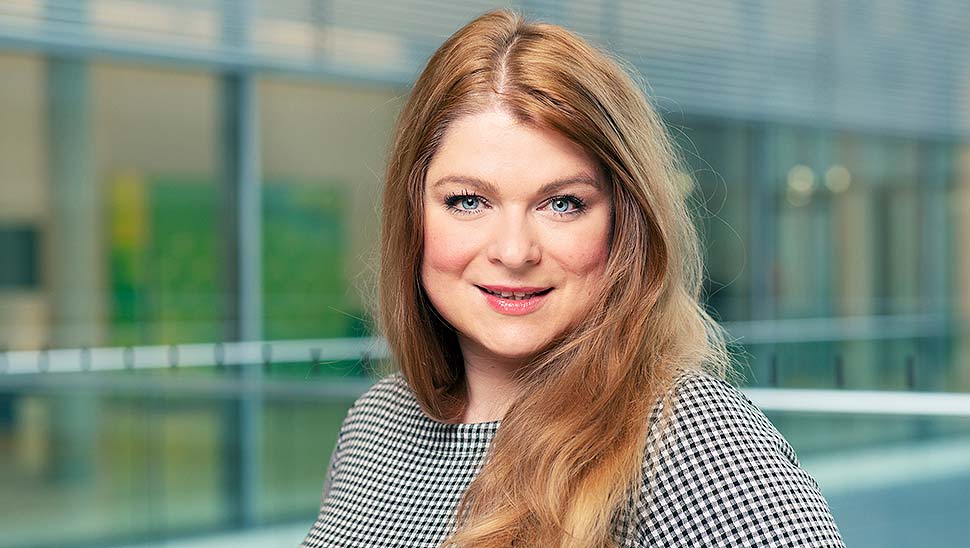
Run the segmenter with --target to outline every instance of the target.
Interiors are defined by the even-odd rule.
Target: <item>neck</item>
[[[487,422],[500,420],[515,397],[515,386],[511,375],[520,364],[518,361],[514,363],[487,359],[469,352],[463,352],[467,394],[467,406],[461,422],[466,423]]]

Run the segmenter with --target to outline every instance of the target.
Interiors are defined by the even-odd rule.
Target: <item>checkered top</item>
[[[645,483],[614,525],[615,538],[622,547],[845,547],[826,502],[813,478],[799,466],[794,450],[757,407],[732,385],[705,373],[684,373],[677,382],[679,396],[675,408],[671,445],[660,454],[654,482]],[[426,416],[400,373],[378,382],[352,406],[341,428],[325,482],[320,513],[300,548],[437,547],[454,526],[454,512],[463,492],[478,472],[500,422],[445,425]]]

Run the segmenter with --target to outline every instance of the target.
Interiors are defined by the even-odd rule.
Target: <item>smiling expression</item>
[[[589,312],[594,295],[601,285],[608,255],[612,211],[609,191],[595,158],[578,145],[552,130],[522,124],[503,110],[495,109],[455,119],[449,126],[426,174],[424,205],[424,248],[421,271],[421,282],[435,309],[457,332],[464,359],[520,364]]]

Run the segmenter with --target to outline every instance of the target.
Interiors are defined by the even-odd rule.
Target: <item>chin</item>
[[[548,339],[537,340],[534,333],[519,336],[529,337],[529,343],[525,344],[516,344],[512,345],[508,344],[508,340],[515,340],[515,338],[507,338],[488,341],[483,345],[486,351],[495,356],[509,360],[526,360],[532,357],[548,343]]]
[[[539,349],[538,347],[530,347],[526,349],[511,349],[505,348],[501,349],[497,349],[494,353],[499,356],[508,360],[525,361],[527,360],[537,353]]]

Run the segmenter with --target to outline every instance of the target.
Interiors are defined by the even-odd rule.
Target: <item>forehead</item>
[[[443,177],[469,177],[491,181],[507,190],[522,189],[543,185],[551,181],[583,175],[603,185],[602,175],[595,158],[582,147],[555,131],[520,122],[503,110],[493,109],[459,118],[450,124],[428,169],[426,184],[433,184]]]

